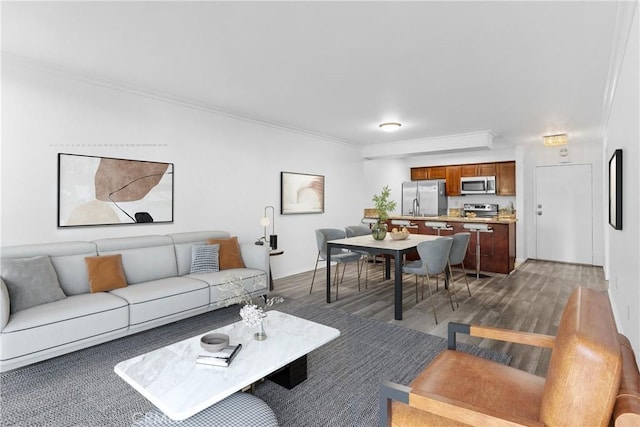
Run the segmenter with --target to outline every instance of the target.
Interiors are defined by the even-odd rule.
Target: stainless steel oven
[[[461,194],[496,194],[496,181],[495,176],[481,176],[477,177],[461,177]]]

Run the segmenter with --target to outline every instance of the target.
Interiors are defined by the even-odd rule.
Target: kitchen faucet
[[[419,212],[420,206],[419,200],[416,198],[414,198],[412,203],[413,215],[414,216],[418,216]]]

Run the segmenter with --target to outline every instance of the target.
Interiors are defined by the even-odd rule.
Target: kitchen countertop
[[[429,217],[415,216],[404,216],[400,215],[398,216],[389,216],[389,220],[398,219],[404,220],[408,220],[413,222],[424,221],[432,221],[453,222],[476,223],[485,223],[508,224],[517,222],[517,219],[511,218],[500,218],[496,217],[488,218],[471,218],[448,216],[433,216]]]

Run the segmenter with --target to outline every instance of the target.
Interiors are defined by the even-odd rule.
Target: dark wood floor
[[[571,291],[579,285],[604,291],[608,287],[601,267],[558,263],[529,260],[508,276],[498,276],[481,279],[469,278],[469,284],[472,296],[468,294],[462,272],[454,269],[456,288],[460,306],[453,312],[440,280],[439,292],[435,292],[435,284],[431,282],[439,324],[435,324],[428,292],[425,287],[425,298],[416,303],[414,275],[404,275],[403,321],[396,321],[393,317],[393,280],[383,280],[382,265],[370,265],[367,290],[364,285],[364,272],[359,293],[355,265],[349,265],[339,290],[339,299],[335,301],[335,288],[332,289],[332,304],[326,304],[325,269],[318,269],[313,291],[309,294],[313,271],[303,273],[275,280],[275,294],[309,303],[327,306],[446,338],[448,321],[485,325],[555,335],[563,308]],[[513,358],[511,366],[542,376],[546,374],[551,350],[468,337],[459,340],[510,354]]]

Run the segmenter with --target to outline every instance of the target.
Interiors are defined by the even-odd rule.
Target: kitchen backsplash
[[[516,204],[516,197],[489,195],[466,195],[464,196],[448,197],[448,208],[458,208],[462,209],[465,203],[484,203],[497,204],[499,205],[499,209],[509,207],[511,203],[514,207]]]

